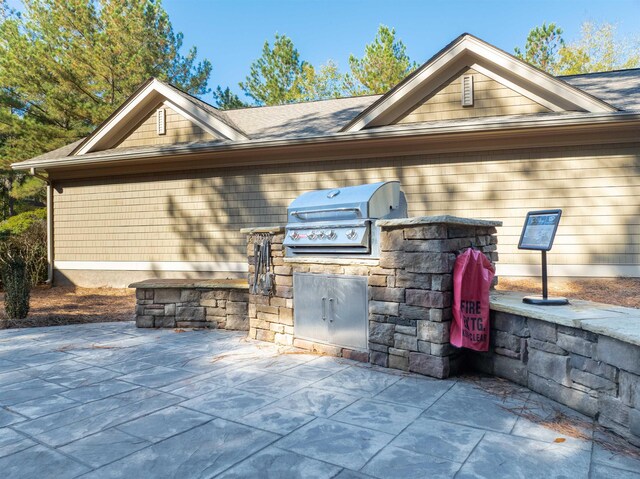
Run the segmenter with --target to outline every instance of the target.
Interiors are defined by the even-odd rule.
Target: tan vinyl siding
[[[160,104],[114,148],[123,148],[143,146],[164,145],[215,139],[212,135],[170,108]],[[166,121],[166,133],[162,135],[157,134],[156,112],[159,107],[165,109]]]
[[[467,69],[454,79],[399,119],[396,123],[404,124],[440,120],[447,120],[480,117],[530,114],[550,112],[547,108],[490,78],[472,69]],[[474,106],[461,106],[461,79],[463,75],[473,75]]]
[[[245,239],[238,229],[249,226],[285,224],[288,203],[304,191],[399,178],[407,197],[410,216],[449,214],[505,221],[499,232],[500,263],[539,264],[538,252],[519,252],[516,247],[525,213],[531,209],[563,208],[564,212],[557,239],[549,258],[550,264],[582,265],[593,264],[640,265],[640,148],[639,144],[625,147],[572,148],[508,151],[359,160],[279,166],[258,166],[87,180],[57,181],[55,196],[55,258],[59,261],[244,261]]]

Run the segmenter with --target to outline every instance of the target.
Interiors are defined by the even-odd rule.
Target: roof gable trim
[[[483,74],[490,76],[509,87],[554,111],[582,111],[594,113],[618,111],[613,106],[548,74],[469,34],[464,34],[439,53],[365,110],[340,131],[347,132],[354,132],[370,127],[388,125],[451,78],[457,72],[466,66],[481,70]],[[525,84],[526,88],[516,84]]]
[[[222,121],[201,108],[163,83],[156,79],[151,79],[127,100],[123,105],[76,148],[72,155],[80,155],[89,153],[99,150],[108,149],[124,138],[130,131],[131,125],[137,123],[155,107],[162,99],[178,113],[204,130],[214,136],[234,141],[241,141],[249,139],[245,134]]]

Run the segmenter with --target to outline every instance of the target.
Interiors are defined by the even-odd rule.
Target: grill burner
[[[372,257],[379,255],[379,229],[374,225],[377,219],[403,218],[407,216],[406,200],[397,180],[328,190],[317,190],[302,194],[291,203],[288,209],[288,221],[284,243],[288,256],[315,255],[352,256],[362,257],[364,254]]]

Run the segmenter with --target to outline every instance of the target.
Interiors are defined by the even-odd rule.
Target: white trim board
[[[180,262],[110,261],[55,261],[55,268],[60,271],[69,270],[108,271],[158,271],[203,272],[248,272],[248,267],[245,262],[226,262],[222,261],[206,262]]]
[[[576,265],[548,265],[548,273],[550,277],[640,277],[640,264],[636,265],[604,264],[591,265],[587,264],[580,264]],[[537,264],[502,264],[498,262],[496,266],[496,275],[504,277],[541,277],[541,265]]]
[[[175,111],[202,128],[213,136],[220,136],[233,141],[242,141],[248,139],[245,135],[204,110],[192,102],[178,94],[169,87],[156,79],[152,79],[141,91],[129,98],[116,114],[92,133],[85,143],[76,151],[73,155],[83,155],[94,151],[108,148],[119,140],[137,120],[150,113],[157,103],[161,101],[168,101]]]
[[[472,65],[480,66],[484,75],[491,72],[507,81],[511,88],[522,94],[526,91],[526,96],[538,98],[537,102],[555,111],[613,112],[618,110],[605,102],[544,72],[469,34],[464,34],[400,83],[367,108],[340,131],[353,132],[368,128],[388,125],[414,106],[458,72]]]

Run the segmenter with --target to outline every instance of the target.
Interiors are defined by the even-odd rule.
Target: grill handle
[[[351,211],[356,212],[358,217],[362,218],[362,213],[360,207],[340,207],[342,208],[322,209],[313,210],[297,211],[291,211],[290,214],[299,218],[303,215],[321,213],[342,212],[346,212]]]
[[[323,297],[322,300],[322,320],[326,320],[326,297]]]

